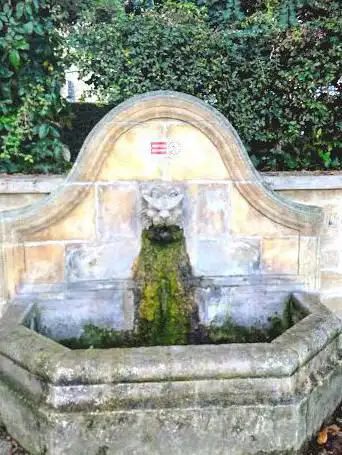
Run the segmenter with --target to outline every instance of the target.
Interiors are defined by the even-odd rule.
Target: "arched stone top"
[[[7,232],[6,237],[13,230],[21,236],[46,228],[64,217],[85,199],[91,188],[91,184],[100,180],[99,175],[105,161],[113,151],[113,145],[128,131],[138,125],[158,119],[169,119],[184,122],[200,131],[217,149],[227,172],[226,180],[230,180],[253,208],[272,221],[288,228],[295,230],[304,235],[314,235],[318,233],[322,216],[320,209],[291,202],[275,193],[266,186],[251,162],[237,133],[227,119],[216,110],[195,97],[171,91],[157,91],[134,97],[110,111],[92,130],[85,141],[77,160],[65,181],[54,193],[42,201],[22,209],[2,213],[3,233]],[[196,158],[194,149],[194,161]]]

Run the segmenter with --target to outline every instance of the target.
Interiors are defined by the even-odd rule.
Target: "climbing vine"
[[[46,0],[10,0],[2,3],[0,7],[0,145],[0,172],[42,172],[61,171],[65,169],[69,154],[67,149],[60,139],[60,128],[63,123],[63,114],[65,103],[59,94],[64,74],[61,64],[61,47],[60,38],[55,29],[53,11]]]

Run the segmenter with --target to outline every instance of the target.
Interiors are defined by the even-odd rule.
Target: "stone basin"
[[[114,454],[170,455],[215,454],[244,455],[264,453],[297,453],[342,399],[341,321],[320,303],[319,294],[299,292],[292,296],[296,304],[308,315],[270,343],[232,344],[189,346],[162,346],[131,348],[71,350],[24,326],[34,304],[25,303],[11,304],[0,323],[0,418],[12,436],[33,454],[93,455]]]

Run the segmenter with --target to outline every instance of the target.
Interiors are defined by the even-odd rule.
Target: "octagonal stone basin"
[[[309,315],[270,343],[235,344],[75,350],[71,350],[23,326],[33,306],[24,303],[10,306],[0,323],[0,419],[14,438],[33,454],[93,455],[114,454],[169,455],[215,454],[244,455],[264,453],[296,453],[318,428],[342,398],[341,321],[321,304],[317,294],[298,293],[293,295],[294,302]]]

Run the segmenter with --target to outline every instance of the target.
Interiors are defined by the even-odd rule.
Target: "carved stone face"
[[[153,225],[154,226],[180,225],[182,212],[181,205],[184,195],[180,188],[170,185],[165,185],[161,184],[159,185],[153,184],[142,192],[143,203],[143,219],[144,227],[147,228]]]

